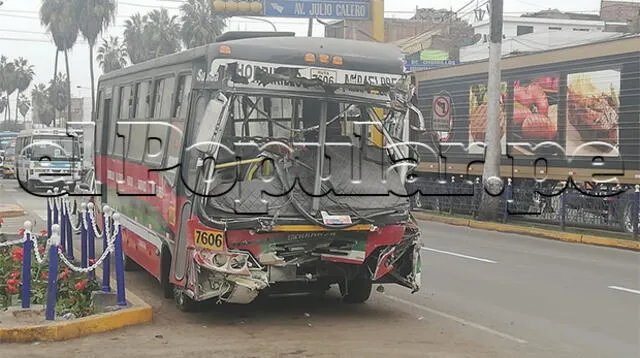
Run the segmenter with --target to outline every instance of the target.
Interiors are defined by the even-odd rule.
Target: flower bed
[[[95,308],[92,298],[92,292],[99,289],[99,283],[95,280],[87,280],[87,273],[77,273],[62,265],[58,265],[57,296],[56,312],[59,317],[70,314],[77,318],[85,317],[95,313]],[[24,251],[21,245],[15,246],[0,247],[0,308],[6,311],[9,307],[20,305],[20,295],[22,284],[22,268],[24,260]],[[49,276],[47,259],[40,265],[35,256],[36,249],[40,256],[46,256],[45,244],[46,240],[45,236],[40,235],[38,248],[32,249],[31,270],[31,305],[45,305],[47,298],[48,276]]]

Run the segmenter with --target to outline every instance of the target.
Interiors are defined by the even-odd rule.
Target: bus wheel
[[[183,312],[196,312],[199,307],[198,302],[190,298],[185,292],[183,288],[174,285],[173,292],[174,298],[176,303],[176,307]]]
[[[122,255],[123,257],[123,263],[124,271],[130,272],[131,271],[136,271],[140,268],[139,267],[132,259],[125,255],[124,250],[123,251]]]
[[[348,282],[347,293],[343,298],[344,302],[348,303],[357,304],[364,303],[369,299],[372,289],[372,281],[367,279],[355,279]]]

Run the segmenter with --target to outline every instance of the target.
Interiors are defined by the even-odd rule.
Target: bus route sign
[[[371,0],[264,0],[264,15],[267,17],[308,18],[344,19],[355,20],[369,20],[371,15]]]

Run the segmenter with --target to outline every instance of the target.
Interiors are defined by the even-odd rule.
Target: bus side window
[[[188,101],[191,85],[192,75],[183,75],[179,77],[177,93],[175,97],[175,103],[174,108],[172,113],[172,117],[182,121],[186,119],[187,114],[188,110]]]

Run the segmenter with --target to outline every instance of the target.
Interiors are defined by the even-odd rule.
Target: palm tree
[[[88,41],[90,54],[89,55],[91,82],[92,108],[92,117],[95,110],[95,85],[93,55],[94,48],[98,35],[108,28],[108,26],[115,22],[116,5],[114,0],[75,0],[76,5],[80,13],[79,18],[79,29],[84,38]]]
[[[68,52],[75,44],[77,40],[79,32],[79,23],[78,18],[80,14],[79,10],[74,1],[66,0],[43,0],[40,13],[41,24],[46,27],[51,34],[57,49],[56,56],[55,73],[57,73],[58,52],[63,51],[65,55],[67,93],[69,97],[71,96],[70,75],[68,56]],[[71,102],[68,100],[67,122],[71,122]]]
[[[27,90],[31,83],[35,74],[33,69],[33,65],[30,65],[26,59],[21,57],[15,60],[14,59],[15,73],[15,83],[18,94],[16,100],[16,104],[15,123],[18,119],[20,101],[20,97],[25,90]]]
[[[146,61],[150,58],[148,55],[148,48],[149,44],[146,40],[144,30],[148,19],[148,15],[141,16],[138,12],[125,22],[124,41],[126,45],[128,56],[132,63],[135,64]]]
[[[47,126],[51,125],[54,121],[55,117],[55,110],[52,104],[51,99],[49,96],[50,91],[46,84],[41,83],[36,86],[32,91],[32,101],[34,111],[33,116],[33,122],[42,124]]]
[[[153,58],[155,58],[175,53],[181,50],[180,35],[180,25],[177,21],[178,17],[175,15],[170,17],[166,9],[162,9],[160,10],[154,10],[148,14],[149,20],[144,29],[145,36],[151,40],[149,50],[150,48]]]
[[[109,41],[103,40],[102,45],[98,49],[97,61],[105,74],[115,70],[123,68],[127,66],[127,53],[125,45],[119,41],[119,38],[110,36]]]
[[[6,96],[7,105],[5,113],[5,122],[10,118],[10,97],[17,88],[16,68],[14,62],[9,62],[6,56],[0,56],[0,86],[2,86],[0,93],[4,92]]]
[[[8,106],[8,102],[6,97],[0,97],[0,114],[4,113]]]
[[[183,4],[180,8],[182,15],[182,23],[181,34],[182,40],[187,48],[192,48],[201,46],[215,42],[216,38],[221,35],[223,31],[226,27],[225,18],[216,14],[213,9],[209,1],[203,0],[188,0],[188,2]]]
[[[26,120],[26,115],[31,108],[31,103],[27,97],[22,93],[21,93],[18,98],[19,105],[18,108],[19,113],[21,114],[23,118],[23,122],[27,121]]]
[[[64,74],[60,73],[49,83],[47,90],[47,96],[52,107],[58,113],[62,111],[70,105],[70,92],[66,90],[69,88],[69,82],[67,77]],[[53,119],[54,125],[56,124],[55,119]],[[55,115],[54,114],[54,118],[59,116]]]

